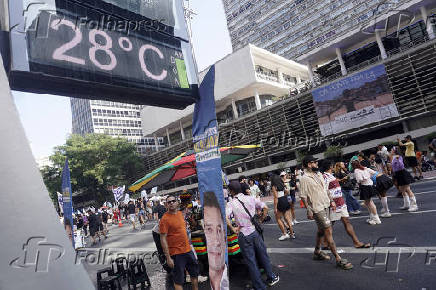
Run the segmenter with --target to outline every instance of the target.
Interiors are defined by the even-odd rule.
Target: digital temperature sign
[[[197,100],[197,80],[194,63],[188,38],[181,1],[165,0],[133,0],[129,1],[111,0],[77,1],[45,0],[45,3],[34,4],[24,0],[25,18],[15,27],[11,22],[11,57],[10,82],[13,89],[32,92],[64,95],[76,97],[112,100],[122,102],[183,109]],[[11,6],[11,21],[18,18],[16,11],[19,5]]]

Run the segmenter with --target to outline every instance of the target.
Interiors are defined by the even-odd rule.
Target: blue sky
[[[71,132],[71,111],[69,98],[50,95],[41,95],[19,92],[13,92],[13,94],[18,111],[33,153],[36,158],[44,157],[51,155],[53,147],[64,144],[67,137]],[[232,51],[230,40],[228,33],[224,11],[221,0],[191,0],[191,7],[197,14],[192,22],[194,50],[199,69],[201,70],[212,64]]]

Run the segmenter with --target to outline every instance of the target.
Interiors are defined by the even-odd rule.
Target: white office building
[[[250,43],[284,57],[308,65],[314,69],[334,59],[339,61],[337,68],[344,76],[347,72],[346,68],[352,66],[356,63],[355,55],[357,50],[375,43],[375,50],[380,49],[382,58],[387,58],[387,51],[415,38],[422,38],[425,33],[431,39],[435,37],[434,17],[436,2],[432,0],[287,0],[223,0],[232,46],[236,50]],[[410,26],[408,30],[399,35],[387,36],[406,26]],[[395,37],[398,43],[392,42]]]
[[[72,122],[72,133],[83,135],[89,133],[96,133],[109,135],[115,137],[122,137],[135,144],[139,153],[143,155],[155,151],[158,146],[163,146],[163,138],[150,138],[144,137],[142,129],[142,124],[140,112],[144,106],[140,105],[129,104],[106,101],[81,99],[71,98]]]

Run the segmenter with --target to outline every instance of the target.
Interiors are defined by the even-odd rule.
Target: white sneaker
[[[385,212],[381,214],[380,217],[387,218],[388,218],[392,216],[390,212]]]
[[[295,219],[291,222],[294,224],[299,224],[300,222]]]
[[[370,219],[366,221],[368,222],[368,224],[372,225],[376,225],[377,223],[374,219]]]
[[[201,283],[206,282],[208,279],[208,277],[206,276],[198,276],[198,282]]]
[[[290,239],[290,235],[289,234],[285,234],[279,237],[279,241],[283,241],[287,239]]]
[[[377,216],[372,218],[368,220],[367,219],[368,224],[373,225],[381,224],[381,221],[379,217]]]
[[[361,213],[361,211],[360,210],[356,210],[355,212],[354,210],[354,215],[362,214]]]
[[[418,209],[417,205],[411,205],[408,210],[410,212],[414,212],[418,211]]]
[[[409,208],[409,206],[403,205],[403,206],[399,208],[402,210],[408,210]]]

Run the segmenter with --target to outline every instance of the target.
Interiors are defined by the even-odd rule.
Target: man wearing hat
[[[342,269],[347,270],[353,268],[352,264],[338,255],[332,235],[332,225],[329,217],[330,207],[335,211],[336,206],[333,200],[329,195],[329,192],[323,177],[319,172],[317,159],[310,155],[308,155],[303,158],[302,164],[304,168],[304,173],[300,181],[300,196],[307,210],[307,215],[308,219],[314,219],[318,228],[316,239],[316,244],[313,256],[313,260],[329,260],[331,256],[320,250],[321,244],[321,239],[325,237],[329,247],[336,260],[336,265]]]

